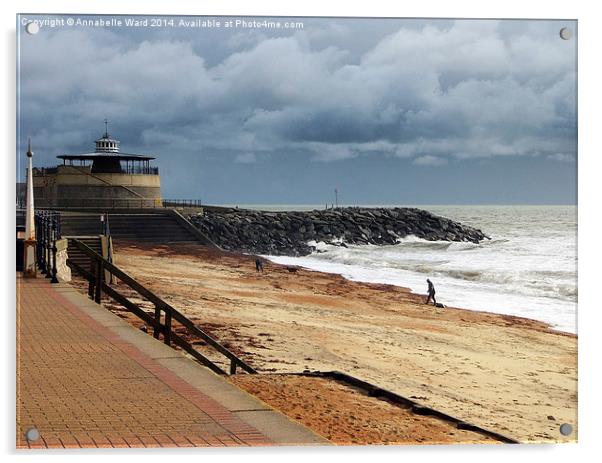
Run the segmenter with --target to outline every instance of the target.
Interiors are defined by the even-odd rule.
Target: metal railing
[[[133,166],[129,165],[121,168],[121,173],[126,174],[132,174],[136,175],[140,174],[145,175],[159,175],[159,168],[155,166]]]
[[[96,302],[100,304],[103,291],[108,296],[118,302],[153,328],[153,336],[158,340],[162,334],[164,344],[179,346],[198,361],[218,374],[226,374],[226,372],[194,348],[192,344],[173,331],[172,323],[176,322],[186,329],[189,335],[200,338],[208,345],[230,360],[230,375],[235,374],[238,366],[247,373],[258,373],[253,368],[205,332],[199,328],[189,319],[162,299],[107,260],[84,243],[76,239],[70,239],[69,243],[74,246],[90,258],[91,266],[89,271],[69,259],[67,262],[68,266],[85,278],[88,282],[88,296]],[[106,283],[105,278],[105,270],[154,305],[154,316],[148,313]]]
[[[110,174],[114,173],[119,174],[144,175],[159,175],[159,167],[155,166],[133,165],[127,165],[125,166],[121,166],[120,170],[115,172],[96,172],[99,173],[105,173]],[[42,176],[56,174],[61,166],[54,167],[34,167],[32,173],[37,176]],[[78,165],[66,164],[63,166],[77,168],[81,170],[82,168],[89,172],[92,167],[91,164]]]
[[[183,208],[202,208],[202,203],[200,199],[170,199],[148,198],[76,198],[72,197],[52,198],[46,198],[37,196],[36,201],[36,206],[43,208],[72,209],[102,209],[106,210],[115,209],[144,209]]]
[[[136,209],[163,208],[162,201],[157,198],[101,198],[76,198],[72,197],[52,198],[36,197],[36,206],[44,208],[71,209],[101,209],[105,210],[116,209]]]
[[[37,264],[41,274],[50,279],[52,283],[59,283],[57,276],[57,242],[61,237],[61,222],[59,212],[41,210],[43,211],[36,211],[34,218],[36,235],[36,247]]]
[[[164,207],[186,207],[197,208],[202,207],[202,201],[199,199],[163,199],[162,202]]]

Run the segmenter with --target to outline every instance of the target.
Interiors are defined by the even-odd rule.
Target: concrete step
[[[90,258],[82,251],[71,243],[73,239],[77,239],[88,246],[97,253],[102,255],[102,250],[100,237],[83,236],[81,237],[66,237],[68,241],[68,247],[67,252],[69,260],[74,263],[85,269],[90,269]]]
[[[115,239],[149,242],[198,242],[195,236],[179,223],[173,216],[165,214],[115,214],[109,216],[109,221],[111,236]],[[87,214],[63,213],[61,217],[61,223],[62,235],[67,236],[94,235],[99,234],[101,229],[100,214]]]

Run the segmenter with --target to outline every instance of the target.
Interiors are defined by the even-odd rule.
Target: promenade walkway
[[[24,279],[17,273],[17,448],[166,447],[288,445],[324,445],[328,442],[212,372],[132,326],[66,284],[51,285],[46,278]],[[24,432],[31,427],[39,430],[40,438],[35,441],[26,441]]]

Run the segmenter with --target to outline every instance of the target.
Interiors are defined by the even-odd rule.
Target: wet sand
[[[422,297],[396,286],[351,282],[339,276],[302,269],[290,273],[285,266],[266,263],[264,273],[256,273],[253,257],[212,251],[200,246],[182,245],[150,246],[116,243],[116,264],[192,319],[261,372],[299,372],[305,369],[324,371],[342,371],[474,424],[525,442],[575,441],[577,425],[577,337],[551,330],[545,323],[517,317],[450,308],[440,309],[424,305]],[[559,425],[566,422],[573,425],[575,432],[566,438],[559,433]],[[125,313],[120,314],[135,324],[141,323]]]

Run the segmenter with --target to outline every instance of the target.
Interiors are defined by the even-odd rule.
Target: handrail
[[[176,209],[168,209],[167,212],[170,215],[183,227],[190,233],[194,236],[202,243],[215,249],[220,249],[218,245],[214,242],[198,228],[196,227],[187,219]]]
[[[177,344],[202,363],[208,366],[214,371],[221,374],[226,373],[193,348],[189,343],[172,331],[171,326],[172,320],[177,321],[193,335],[200,338],[230,360],[230,374],[235,374],[238,366],[249,374],[258,372],[204,331],[197,327],[190,319],[107,260],[84,243],[76,239],[71,239],[70,243],[87,255],[93,264],[93,272],[87,271],[75,263],[68,261],[69,265],[89,281],[88,295],[100,304],[102,290],[137,316],[153,327],[154,337],[158,339],[161,332],[164,337],[164,342],[168,345]],[[141,309],[135,304],[112,288],[104,282],[104,270],[106,270],[155,305],[155,313],[153,317]],[[161,315],[164,311],[164,324],[161,323]]]

